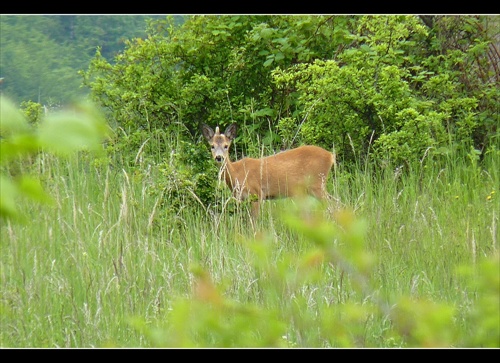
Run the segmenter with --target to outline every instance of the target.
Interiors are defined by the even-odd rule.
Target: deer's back
[[[297,187],[304,184],[308,184],[317,189],[327,176],[331,168],[335,162],[335,156],[330,152],[320,147],[310,145],[288,150],[269,156],[259,159],[249,158],[245,158],[232,164],[241,171],[238,178],[241,185],[246,185],[251,194],[256,194],[263,193],[265,198],[271,198],[291,195]]]

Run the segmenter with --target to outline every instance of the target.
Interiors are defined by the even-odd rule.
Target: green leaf
[[[17,186],[12,182],[12,180],[3,175],[0,175],[0,216],[10,218],[18,216],[15,199],[18,194]]]
[[[275,111],[273,109],[269,108],[262,108],[264,109],[257,110],[254,114],[254,116],[258,117],[265,116],[273,116],[275,115]]]
[[[285,56],[282,52],[278,52],[275,56],[275,60],[277,61],[281,60],[285,58]]]
[[[49,204],[53,202],[53,199],[43,189],[39,181],[33,178],[24,176],[18,179],[13,180],[4,175],[0,175],[0,218],[11,218],[18,219],[22,216],[19,213],[17,206],[17,199],[21,197],[27,198],[29,200]]]
[[[101,143],[107,135],[108,131],[107,125],[101,115],[91,105],[80,105],[74,110],[68,110],[59,112],[49,116],[40,124],[39,133],[40,144],[49,150],[61,154],[65,155],[77,150],[102,150]]]
[[[269,67],[274,61],[274,57],[272,57],[268,58],[264,63],[263,66],[265,67]]]
[[[371,53],[373,50],[370,46],[366,44],[363,44],[358,48],[362,51],[367,53]]]
[[[8,133],[15,132],[26,132],[30,129],[27,121],[22,112],[18,110],[12,101],[1,95],[0,100],[0,133],[4,138]]]
[[[0,164],[4,164],[8,161],[26,155],[36,152],[38,148],[38,140],[35,134],[15,134],[8,138],[4,139],[0,142]]]
[[[19,180],[18,187],[19,191],[22,195],[35,201],[38,201],[44,203],[51,203],[53,200],[50,195],[45,192],[40,184],[39,180],[29,177],[23,177]]]

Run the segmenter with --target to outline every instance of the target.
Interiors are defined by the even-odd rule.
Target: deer
[[[318,146],[310,145],[301,146],[257,159],[248,157],[232,162],[229,156],[229,147],[236,136],[237,126],[235,122],[227,127],[222,134],[218,125],[214,130],[206,124],[202,124],[202,133],[210,146],[212,155],[215,161],[220,164],[220,178],[224,180],[235,198],[239,201],[249,198],[252,202],[252,217],[258,217],[261,202],[268,199],[295,197],[299,195],[307,194],[321,200],[327,197],[325,182],[331,169],[336,163],[336,155]]]

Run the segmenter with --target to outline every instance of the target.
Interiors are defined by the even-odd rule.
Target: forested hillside
[[[162,18],[164,16],[140,16],[64,15],[41,16],[36,15],[1,15],[0,20],[0,76],[3,80],[1,87],[2,93],[18,102],[27,101],[37,102],[47,106],[65,103],[74,98],[88,93],[88,89],[81,88],[81,78],[77,72],[88,67],[90,60],[95,54],[97,47],[100,47],[102,55],[111,62],[116,55],[125,48],[125,40],[146,36],[147,19]]]

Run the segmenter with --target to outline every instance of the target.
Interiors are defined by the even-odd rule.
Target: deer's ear
[[[226,128],[224,134],[229,140],[233,140],[235,138],[237,129],[237,125],[234,123],[230,125]]]
[[[212,128],[205,124],[202,124],[201,131],[202,129],[202,133],[206,140],[211,140],[214,135],[214,132]]]

